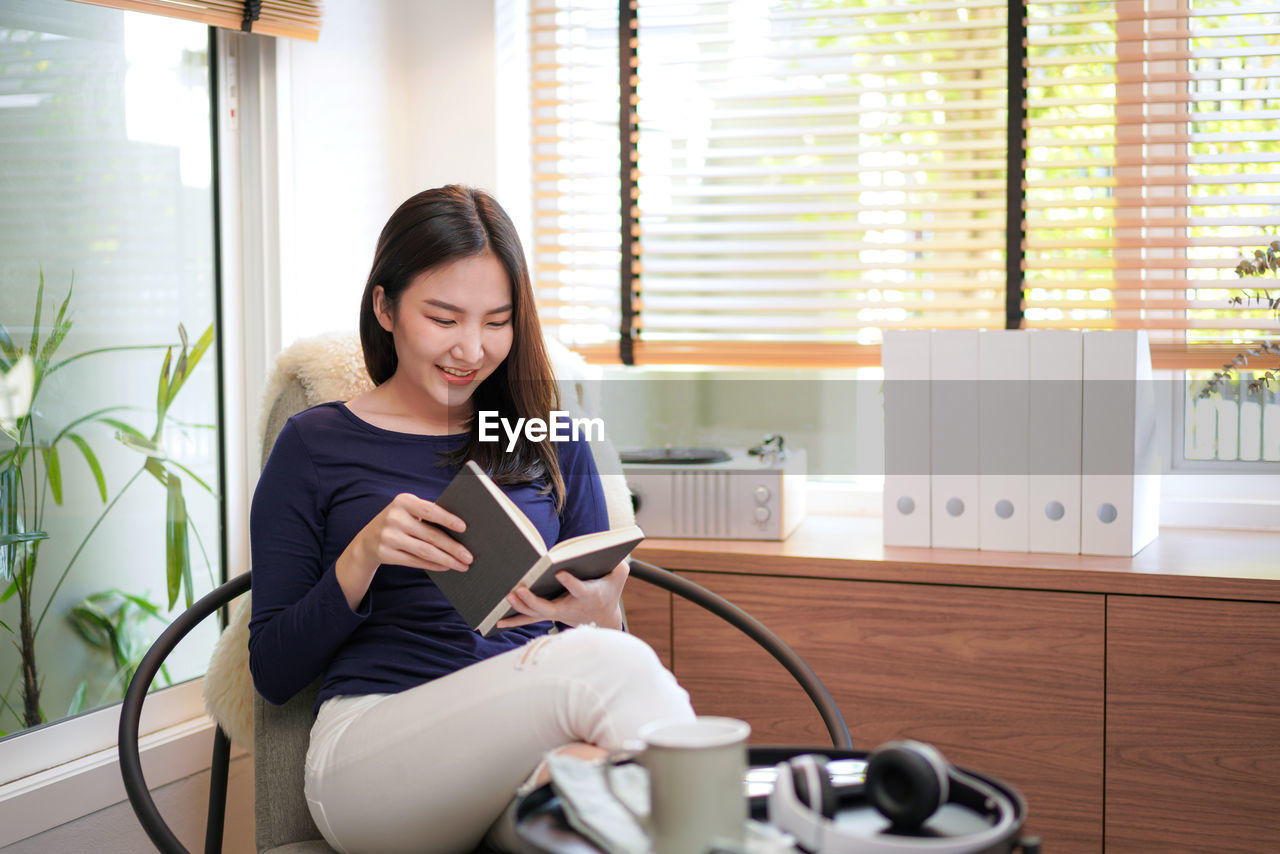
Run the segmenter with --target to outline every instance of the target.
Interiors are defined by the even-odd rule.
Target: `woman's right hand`
[[[466,526],[461,519],[432,502],[409,493],[400,493],[361,530],[338,558],[335,568],[350,607],[356,609],[366,592],[378,567],[384,564],[399,565],[431,571],[465,571],[473,559],[470,553],[442,528],[462,532]]]

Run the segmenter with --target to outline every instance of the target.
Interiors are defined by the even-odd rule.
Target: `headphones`
[[[899,741],[883,745],[868,756],[864,784],[834,787],[826,768],[827,758],[813,754],[799,755],[777,765],[777,778],[768,799],[769,822],[794,836],[803,849],[824,854],[908,854],[915,851],[937,854],[980,854],[1005,841],[1011,851],[1014,837],[1022,822],[1021,806],[999,789],[948,764],[936,748],[919,742]],[[947,838],[921,833],[921,826],[944,804],[959,804],[986,820],[990,825],[972,834]],[[886,833],[871,835],[863,825],[859,834],[833,820],[841,806],[851,806],[869,801],[892,825]]]

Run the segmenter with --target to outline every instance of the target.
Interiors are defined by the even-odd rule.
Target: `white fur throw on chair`
[[[373,386],[366,372],[358,336],[353,333],[335,333],[297,341],[279,355],[264,392],[257,432],[259,441],[264,441],[274,402],[291,383],[300,382],[308,406],[334,400],[347,400]],[[216,644],[202,688],[207,711],[236,745],[252,750],[253,738],[253,687],[249,670],[247,649],[250,596],[246,595],[237,603],[230,622]],[[597,416],[598,395],[592,393],[589,381],[598,379],[598,374],[580,357],[555,340],[546,341],[554,372],[561,386],[562,404],[571,411]],[[592,442],[593,456],[601,475],[611,526],[618,527],[634,523],[634,514],[618,455],[611,442]]]

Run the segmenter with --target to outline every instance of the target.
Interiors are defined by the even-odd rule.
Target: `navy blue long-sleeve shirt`
[[[434,501],[459,468],[440,465],[440,454],[465,444],[466,435],[426,436],[383,430],[360,419],[339,402],[318,405],[290,418],[277,439],[255,491],[250,518],[253,586],[249,647],[254,686],[270,703],[283,703],[323,673],[317,706],[331,696],[399,692],[521,645],[551,628],[548,622],[498,632],[487,639],[470,630],[431,580],[432,572],[401,566],[381,565],[359,609],[352,611],[336,578],[335,561],[360,530],[403,491]],[[533,522],[548,544],[608,527],[605,501],[589,445],[583,441],[556,442],[567,500],[558,515],[551,495],[539,495],[538,483],[503,487]]]

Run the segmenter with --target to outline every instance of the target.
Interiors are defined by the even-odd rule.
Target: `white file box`
[[[979,333],[979,501],[978,505],[979,547],[984,550],[1027,551],[1029,540],[1028,494],[1029,490],[1029,334],[1021,330],[992,330]]]
[[[977,549],[979,544],[978,507],[979,430],[979,402],[977,393],[979,333],[975,330],[934,330],[930,339],[931,505],[931,542],[934,547]]]
[[[1080,552],[1083,399],[1082,395],[1083,341],[1081,332],[1069,330],[1036,330],[1028,333],[1030,386],[1029,463],[1029,550],[1033,552],[1076,554]]]
[[[930,337],[927,331],[885,331],[882,347],[884,418],[885,480],[883,503],[883,527],[884,545],[930,547],[930,420],[929,365]]]
[[[1151,360],[1146,332],[1141,330],[1088,331],[1083,334],[1082,470],[1081,485],[1081,552],[1085,554],[1132,556],[1158,536],[1159,515],[1160,461],[1156,439],[1156,418]]]

